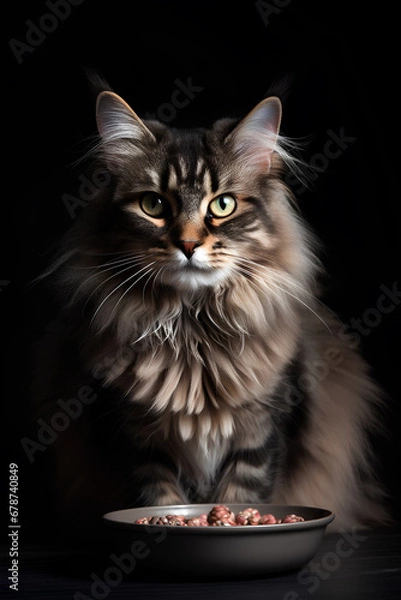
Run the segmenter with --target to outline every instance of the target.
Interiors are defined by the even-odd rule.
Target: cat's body
[[[379,522],[386,515],[380,504],[381,492],[374,479],[368,435],[377,429],[378,390],[368,377],[367,366],[346,340],[340,340],[338,321],[316,300],[318,263],[314,255],[313,239],[294,208],[290,192],[279,178],[286,156],[277,137],[280,120],[280,103],[274,97],[261,102],[239,125],[223,119],[210,130],[176,131],[155,122],[143,123],[121,99],[108,91],[99,96],[97,108],[101,155],[112,176],[112,186],[95,197],[70,235],[56,269],[65,303],[65,328],[50,355],[45,349],[44,368],[52,374],[48,383],[38,378],[37,393],[41,413],[50,418],[59,407],[54,399],[76,395],[83,385],[93,386],[94,399],[54,443],[57,483],[62,510],[95,513],[133,505],[174,504],[203,502],[269,502],[317,505],[335,510],[337,527]]]

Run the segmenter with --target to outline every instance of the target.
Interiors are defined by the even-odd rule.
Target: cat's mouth
[[[212,271],[212,268],[208,265],[201,262],[194,260],[192,256],[191,258],[187,259],[185,263],[181,265],[180,264],[180,268],[185,270],[188,272],[200,272],[198,271],[205,272]]]
[[[207,259],[202,253],[196,252],[189,258],[180,252],[176,254],[174,262],[169,270],[169,279],[172,284],[180,288],[192,291],[202,287],[213,287],[227,277],[227,270],[223,268],[217,268],[211,265]]]
[[[213,270],[207,255],[202,248],[198,248],[189,256],[184,253],[178,250],[175,254],[174,259],[174,268],[178,267],[181,271],[182,270],[187,273],[196,272],[212,272]]]

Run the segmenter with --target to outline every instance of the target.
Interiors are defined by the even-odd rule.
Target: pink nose
[[[195,251],[196,247],[200,246],[202,244],[197,240],[180,240],[180,247],[183,252],[188,259],[190,259]]]

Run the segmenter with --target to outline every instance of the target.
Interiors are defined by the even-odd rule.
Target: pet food
[[[301,516],[294,514],[287,514],[283,519],[278,519],[272,514],[261,515],[259,511],[251,507],[241,511],[236,515],[227,505],[221,504],[213,507],[208,513],[204,513],[197,517],[193,517],[187,518],[182,515],[174,515],[143,517],[136,519],[135,524],[153,525],[186,526],[198,527],[219,526],[229,527],[234,526],[262,525],[303,522],[305,519]]]

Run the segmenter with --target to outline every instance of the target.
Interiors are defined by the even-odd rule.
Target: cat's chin
[[[221,284],[227,277],[227,273],[225,269],[196,268],[195,267],[188,266],[184,268],[179,268],[169,273],[168,280],[168,284],[183,292],[192,292],[201,290],[204,288],[213,288]]]
[[[207,259],[202,252],[198,252],[198,256],[194,255],[189,261],[180,251],[174,258],[174,263],[170,265],[166,275],[163,278],[163,282],[174,287],[182,292],[193,292],[201,290],[204,288],[213,288],[224,282],[228,277],[230,270],[227,266],[222,268],[213,268],[207,263]]]

